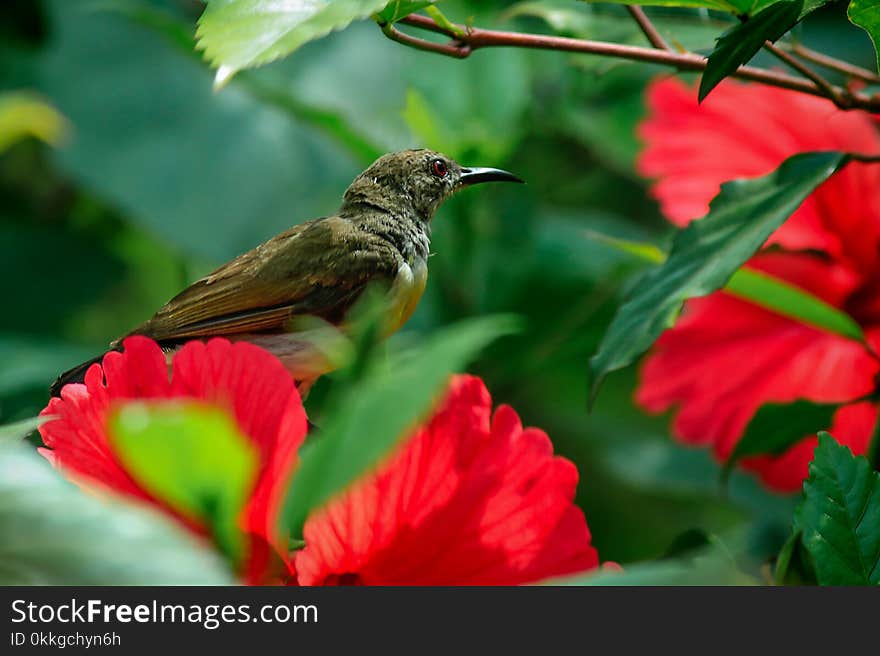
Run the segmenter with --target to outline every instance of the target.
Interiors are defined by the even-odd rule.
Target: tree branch
[[[880,84],[880,76],[868,69],[834,58],[801,45],[797,44],[788,48],[790,52],[805,60],[826,68],[843,74],[852,78],[873,84]]]
[[[663,50],[670,51],[671,49],[659,32],[647,16],[641,7],[632,5],[626,5],[626,8],[638,25],[647,39],[655,48]]]
[[[592,54],[668,66],[684,71],[703,71],[708,61],[701,55],[597,41],[533,34],[490,30],[458,26],[458,34],[439,25],[429,17],[414,14],[401,19],[400,23],[450,37],[450,42],[438,43],[411,36],[400,31],[392,25],[381,25],[383,32],[391,39],[408,46],[457,58],[467,58],[477,49],[495,47],[512,47]],[[746,66],[742,66],[731,76],[829,99],[828,92],[813,80],[794,76],[785,73]],[[880,94],[849,93],[845,109],[861,109],[873,112],[880,112]],[[832,87],[837,94],[848,94],[844,89]]]
[[[848,91],[834,86],[823,77],[812,69],[788,53],[779,48],[770,41],[766,41],[764,45],[764,49],[771,53],[786,64],[813,82],[818,88],[822,89],[825,95],[837,106],[842,109],[848,109],[850,106],[850,97]]]

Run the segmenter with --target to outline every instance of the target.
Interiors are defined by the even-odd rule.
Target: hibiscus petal
[[[155,342],[145,337],[134,336],[125,339],[123,343],[123,352],[111,351],[104,356],[102,366],[108,393],[111,399],[136,399],[165,398],[171,394],[169,375],[166,357]]]
[[[150,497],[127,473],[116,458],[107,437],[107,418],[113,403],[131,399],[185,398],[206,401],[229,409],[244,434],[254,441],[260,451],[260,465],[254,489],[242,519],[244,530],[252,534],[250,560],[244,567],[250,580],[262,580],[273,559],[269,544],[283,554],[286,550],[275,530],[276,520],[286,488],[295,466],[297,452],[307,433],[306,415],[293,380],[278,360],[264,349],[245,343],[232,344],[224,339],[186,343],[174,357],[170,379],[166,356],[154,341],[137,336],[124,339],[122,352],[108,352],[100,366],[95,364],[87,371],[84,384],[65,385],[59,398],[52,398],[42,414],[58,417],[40,427],[44,443],[52,450],[42,450],[47,459],[75,478],[150,501],[176,517],[194,531],[201,530],[194,522],[184,520],[160,500]]]
[[[666,78],[653,83],[648,90],[649,117],[640,125],[639,133],[646,145],[638,160],[638,170],[645,176],[658,179],[651,189],[665,215],[678,226],[705,215],[722,182],[739,177],[761,176],[777,168],[786,157],[809,150],[836,150],[875,154],[880,152],[880,135],[870,117],[862,112],[839,111],[823,99],[781,89],[726,80],[701,104],[697,103],[695,90],[676,79]],[[769,241],[794,250],[815,249],[853,259],[856,264],[876,263],[880,236],[880,195],[875,193],[880,183],[880,167],[854,162],[819,188]],[[840,239],[841,235],[861,235],[860,239]]]
[[[856,342],[815,329],[720,292],[688,302],[682,321],[662,335],[643,365],[636,401],[646,409],[657,412],[676,406],[678,411],[673,423],[673,433],[684,442],[711,445],[719,459],[725,459],[760,406],[772,402],[781,403],[803,398],[819,402],[848,402],[871,392],[880,367],[875,357]],[[776,254],[757,259],[763,269],[806,274],[806,284],[822,297],[833,298],[840,294],[832,288],[839,280],[830,271],[834,266],[806,255]],[[792,481],[801,479],[812,448],[796,447],[803,456],[777,459],[775,473],[766,475],[777,489],[793,490]],[[771,466],[770,460],[751,460],[753,470]],[[788,474],[781,471],[787,464],[798,463]],[[817,268],[829,270],[828,276],[817,275]]]
[[[51,399],[40,415],[53,415],[58,418],[42,425],[39,430],[44,442],[52,451],[51,462],[60,467],[76,480],[91,484],[98,483],[111,489],[143,499],[151,498],[124,470],[110,447],[106,431],[106,421],[111,404],[118,399],[166,397],[170,392],[166,359],[156,343],[140,336],[125,340],[125,353],[111,352],[105,355],[101,365],[95,364],[88,369],[83,383],[65,385],[59,397]]]
[[[453,381],[449,394],[428,424],[418,431],[388,462],[309,518],[305,527],[306,548],[296,554],[296,568],[300,583],[308,585],[348,582],[372,584],[517,584],[595,567],[599,564],[583,514],[573,503],[578,471],[568,460],[553,456],[551,442],[541,430],[523,429],[514,410],[502,405],[490,420],[491,400],[481,380],[463,375]]]

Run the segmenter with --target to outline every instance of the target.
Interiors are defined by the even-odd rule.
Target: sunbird
[[[110,350],[122,350],[122,339],[132,335],[144,335],[158,342],[169,356],[185,341],[219,336],[251,342],[275,354],[292,374],[302,392],[334,365],[316,349],[308,327],[315,318],[344,329],[347,315],[368,286],[377,283],[387,287],[385,335],[398,330],[412,315],[426,287],[432,217],[443,201],[462,188],[489,181],[524,182],[510,172],[494,168],[463,167],[449,157],[425,148],[385,154],[358,175],[344,193],[342,204],[335,214],[301,223],[242,254],[180,292],[140,326],[110,344]],[[103,358],[103,354],[59,375],[49,392],[57,397],[65,384],[82,381],[89,366]]]

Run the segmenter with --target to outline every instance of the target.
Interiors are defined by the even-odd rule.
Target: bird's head
[[[475,184],[495,181],[524,182],[516,176],[501,169],[464,167],[443,154],[425,149],[403,151],[387,154],[379,158],[354,180],[345,193],[343,207],[368,204],[396,213],[414,214],[417,219],[429,222],[440,204],[461,188]]]

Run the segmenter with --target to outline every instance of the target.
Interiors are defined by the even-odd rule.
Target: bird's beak
[[[459,183],[460,186],[468,186],[481,183],[490,182],[511,182],[524,183],[524,181],[510,172],[494,168],[475,167],[471,168],[462,168]]]

